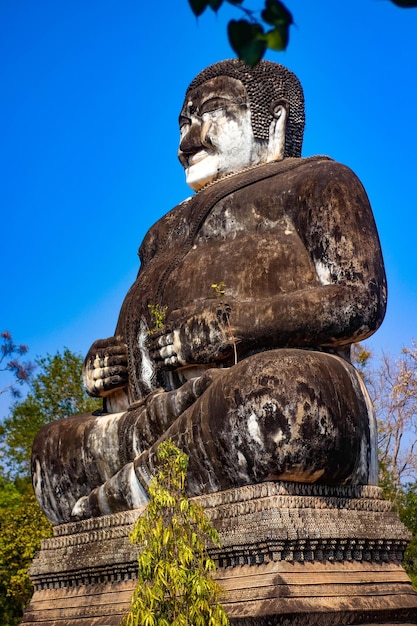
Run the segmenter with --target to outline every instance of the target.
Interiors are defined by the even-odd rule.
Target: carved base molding
[[[206,509],[222,538],[222,548],[211,552],[218,564],[217,577],[225,589],[224,605],[234,626],[344,626],[350,624],[417,624],[417,596],[400,564],[410,535],[387,502],[380,499],[380,490],[375,487],[334,487],[276,482],[269,482],[226,491],[197,498]],[[21,626],[116,626],[128,608],[135,583],[136,553],[128,539],[128,532],[141,510],[137,510],[55,527],[53,538],[44,541],[30,571],[35,590]]]

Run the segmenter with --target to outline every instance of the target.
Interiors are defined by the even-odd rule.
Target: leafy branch
[[[8,391],[12,393],[13,397],[17,398],[21,396],[21,391],[17,388],[29,380],[36,365],[30,362],[23,362],[18,358],[28,353],[28,347],[23,344],[16,344],[10,332],[8,330],[1,332],[2,343],[0,347],[0,372],[8,372],[13,376],[14,380],[0,389],[0,395]]]
[[[162,306],[158,304],[148,304],[148,308],[152,321],[154,325],[148,332],[150,334],[164,327],[165,323],[166,313],[169,307],[165,306]]]
[[[185,491],[185,482],[189,458],[175,446],[171,439],[160,443],[157,452],[158,472],[149,485],[150,500],[144,513],[137,521],[131,536],[132,543],[138,544],[140,551],[138,558],[138,578],[129,613],[122,620],[123,626],[177,626],[194,625],[229,626],[229,620],[219,601],[222,591],[219,585],[212,577],[216,565],[207,553],[208,546],[219,545],[219,537],[202,507],[189,499]]]
[[[246,16],[242,20],[231,20],[228,24],[228,37],[230,45],[239,58],[253,68],[263,57],[267,49],[281,51],[286,49],[289,41],[289,30],[294,21],[291,13],[284,3],[279,0],[265,0],[264,8],[258,18],[255,11],[243,6],[244,0],[189,0],[190,7],[194,14],[198,17],[209,7],[216,13],[225,2],[233,5]],[[401,8],[417,8],[417,0],[391,0],[392,3]]]

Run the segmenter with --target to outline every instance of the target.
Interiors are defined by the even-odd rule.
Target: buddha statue
[[[360,181],[350,169],[324,156],[300,158],[305,121],[303,92],[297,77],[283,66],[263,60],[253,70],[238,60],[227,60],[206,68],[189,84],[179,118],[180,132],[179,156],[188,184],[196,193],[168,212],[148,231],[139,249],[140,265],[138,276],[124,300],[114,336],[94,342],[84,361],[84,382],[89,395],[103,397],[103,411],[60,419],[45,426],[35,438],[32,461],[35,493],[47,517],[55,524],[131,509],[147,502],[147,486],[155,472],[158,444],[168,437],[189,456],[187,487],[190,496],[272,480],[339,485],[377,484],[376,429],[370,401],[363,383],[350,361],[351,344],[368,338],[382,323],[386,306],[386,282],[379,240],[368,198]]]

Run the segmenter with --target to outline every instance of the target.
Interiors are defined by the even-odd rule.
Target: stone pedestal
[[[375,487],[333,487],[276,482],[270,482],[218,493],[198,498],[207,511],[222,540],[222,548],[211,551],[219,567],[216,576],[225,589],[224,605],[233,625],[246,626],[344,626],[350,624],[417,624],[417,596],[400,564],[410,535],[387,502],[380,499],[380,490]],[[116,626],[128,608],[135,582],[136,552],[128,540],[128,533],[140,510],[55,527],[54,538],[44,541],[40,552],[31,566],[31,577],[35,586],[35,591],[21,625],[64,626]]]

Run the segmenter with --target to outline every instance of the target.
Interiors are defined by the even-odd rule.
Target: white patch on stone
[[[172,342],[173,340],[172,346],[173,352],[175,356],[176,361],[182,365],[186,364],[184,360],[182,359],[181,354],[182,350],[182,346],[180,338],[180,333],[178,329],[177,329],[172,332],[173,337]]]
[[[295,231],[295,230],[292,224],[289,220],[290,219],[286,218],[286,226],[284,232],[285,235],[292,235]]]
[[[261,432],[259,426],[257,417],[255,413],[251,413],[247,421],[248,431],[252,439],[258,443],[259,445],[263,446],[263,442],[261,438]]]
[[[315,263],[316,272],[321,284],[326,285],[331,284],[331,275],[329,267],[325,265],[319,260],[318,259]]]
[[[104,485],[102,485],[98,490],[97,495],[97,499],[99,508],[102,515],[108,515],[112,512],[107,500],[107,498],[105,492]]]
[[[146,384],[150,392],[152,389],[152,382],[155,374],[152,362],[149,357],[149,353],[146,347],[146,343],[148,336],[148,328],[146,322],[142,319],[140,324],[140,328],[137,339],[140,352],[142,357],[141,362],[141,375],[142,381]]]
[[[283,433],[282,429],[278,429],[275,433],[271,434],[271,438],[277,446],[278,445],[279,445],[281,441],[285,441],[287,438],[285,434]]]
[[[89,438],[89,455],[93,458],[101,479],[104,483],[119,470],[119,461],[117,452],[119,447],[118,423],[120,418],[124,413],[122,412],[99,416],[96,419]]]
[[[48,476],[45,473],[42,485],[42,470],[41,465],[38,459],[36,459],[32,477],[34,493],[38,502],[42,504],[42,508],[47,515],[49,520],[55,525],[61,523],[62,519],[60,515],[60,510],[55,497],[55,492],[50,483]]]
[[[136,476],[133,463],[130,464],[128,480],[130,492],[132,500],[132,504],[134,508],[136,508],[145,504],[149,501],[149,498]]]
[[[256,153],[257,145],[253,134],[249,108],[237,120],[224,113],[223,108],[218,110],[203,114],[203,123],[200,127],[203,138],[206,133],[207,124],[209,127],[208,134],[211,144],[210,148],[205,147],[191,157],[185,169],[187,184],[196,191],[200,189],[209,183],[219,179],[230,173],[238,172],[252,164],[259,163],[259,157]]]
[[[76,502],[71,512],[71,516],[76,517],[74,518],[82,517],[84,512],[84,503],[88,500],[88,496],[83,496]]]
[[[238,457],[238,463],[239,467],[245,470],[247,469],[247,461],[244,455],[243,455],[239,450],[237,455]]]

